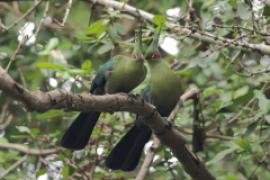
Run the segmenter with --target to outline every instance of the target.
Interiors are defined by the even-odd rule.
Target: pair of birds
[[[161,115],[167,117],[176,105],[182,92],[180,80],[174,71],[171,70],[168,64],[161,59],[158,50],[159,31],[154,34],[153,40],[146,52],[146,57],[144,58],[142,51],[141,33],[137,34],[135,39],[134,58],[120,55],[115,56],[113,59],[102,65],[98,71],[96,76],[93,81],[91,86],[90,93],[97,95],[102,95],[106,93],[112,94],[121,92],[128,93],[137,86],[145,79],[147,72],[146,68],[144,65],[144,60],[146,58],[150,68],[150,83],[143,94],[143,98],[147,101],[154,104]],[[126,171],[130,171],[136,168],[139,162],[140,157],[143,151],[144,145],[148,142],[151,137],[151,129],[145,124],[141,116],[137,116],[135,123],[127,133],[121,139],[110,153],[106,160],[106,166],[111,169],[116,170],[120,169]],[[75,150],[82,149],[87,145],[93,129],[100,115],[100,112],[91,111],[86,113],[82,112],[74,121],[65,133],[61,141],[61,145],[66,148]]]

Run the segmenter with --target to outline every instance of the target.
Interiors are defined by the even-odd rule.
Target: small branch
[[[12,121],[13,120],[13,116],[12,115],[8,115],[4,123],[0,124],[0,131],[6,129]]]
[[[0,149],[13,150],[21,152],[26,154],[31,155],[37,156],[44,155],[54,154],[59,152],[63,149],[59,148],[47,149],[35,149],[27,147],[24,146],[20,144],[8,143],[2,143],[4,144],[0,144]]]
[[[181,107],[182,107],[183,103],[184,102],[190,99],[194,99],[193,98],[198,96],[199,92],[200,91],[196,88],[194,88],[185,93],[180,97],[180,99],[172,112],[171,111],[169,118],[168,116],[168,121],[170,121],[170,122],[174,120],[175,119],[177,114]]]
[[[15,60],[15,59],[21,48],[23,43],[25,42],[20,43],[18,44],[16,49],[12,56],[11,57],[9,62],[8,65],[7,65],[5,70],[8,71],[11,65]],[[25,41],[28,39],[23,40]]]
[[[3,31],[7,31],[8,29],[2,22],[1,18],[0,21],[0,32]]]
[[[206,139],[213,139],[222,140],[231,141],[239,139],[238,137],[224,136],[219,134],[215,134],[211,133],[210,135],[210,133],[206,133]],[[186,135],[192,135],[193,133],[192,131],[187,129],[181,128],[177,128],[180,132]]]
[[[50,3],[50,1],[46,1],[45,9],[41,20],[40,21],[37,27],[35,33],[36,38],[38,34],[44,21],[48,14]]]
[[[153,143],[147,152],[146,156],[142,165],[136,177],[136,180],[144,180],[152,164],[156,151],[160,146],[160,142],[158,138],[155,135],[153,138]]]
[[[22,158],[17,161],[7,169],[3,172],[0,174],[0,179],[4,177],[19,166],[25,161],[27,160],[28,156],[29,155],[24,155]]]
[[[24,19],[30,14],[41,4],[42,0],[41,0],[36,3],[35,4],[32,8],[31,8],[23,15],[14,22],[8,26],[6,26],[8,27],[4,30],[7,31]]]
[[[192,38],[213,44],[221,45],[227,44],[229,48],[240,49],[246,51],[258,51],[262,53],[262,54],[266,54],[270,55],[270,46],[260,43],[262,44],[255,44],[246,42],[238,41],[235,42],[235,40],[216,36],[216,35],[207,32],[201,31],[195,28],[189,28],[183,27],[176,23],[168,22],[166,22],[166,27],[176,34],[185,34]],[[146,21],[153,22],[154,15],[145,11],[141,10],[138,9],[132,6],[125,3],[120,2],[113,0],[88,0],[91,2],[97,3],[101,5],[117,9],[123,11],[125,11],[135,16],[139,17],[143,17]]]
[[[67,4],[65,14],[63,18],[62,23],[59,25],[64,26],[70,13],[71,8],[72,4],[72,0],[69,0]]]
[[[10,101],[7,101],[2,107],[0,115],[0,120],[3,120],[7,114],[8,106],[9,108]]]

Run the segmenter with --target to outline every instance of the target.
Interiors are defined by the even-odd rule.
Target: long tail
[[[78,117],[75,119],[62,138],[61,143],[62,146],[66,148],[76,150],[83,149],[87,144],[90,138],[92,131],[95,126],[98,119],[100,115],[100,112],[90,112],[88,113],[80,113]]]
[[[149,127],[145,125],[137,126],[139,125],[134,125],[120,141],[114,148],[109,155],[106,160],[106,166],[109,168],[114,170],[121,169],[125,171],[130,171],[135,169],[139,162],[140,157],[142,153],[144,146],[150,138],[151,136],[151,131]]]

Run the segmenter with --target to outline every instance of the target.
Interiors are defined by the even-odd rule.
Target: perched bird
[[[114,57],[109,61],[101,66],[98,71],[96,76],[93,81],[90,89],[90,93],[96,95],[102,95],[106,93],[110,94],[123,92],[124,93],[128,93],[140,84],[145,78],[147,71],[146,67],[144,65],[144,59],[141,48],[141,33],[137,32],[136,34],[134,50],[133,54],[135,58],[122,55],[118,55]],[[66,148],[70,149],[75,150],[83,149],[87,144],[101,112],[91,111],[86,113],[82,111],[77,118],[73,122],[65,133],[61,141],[61,145]]]
[[[158,49],[158,44],[159,32],[156,32],[153,40],[146,52],[146,57],[149,64],[150,70],[150,82],[148,88],[144,91],[143,96],[146,101],[150,102],[155,105],[158,111],[163,117],[167,117],[174,108],[178,101],[182,92],[180,80],[174,71],[170,69],[169,64],[161,59]],[[140,157],[142,153],[144,146],[151,136],[151,130],[148,126],[144,124],[142,117],[138,116],[132,128],[122,138],[117,144],[107,157],[106,162],[106,166],[111,169],[120,169],[126,171],[130,171],[135,169],[139,162]]]

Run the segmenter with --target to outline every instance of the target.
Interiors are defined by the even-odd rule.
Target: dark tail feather
[[[90,112],[88,113],[80,113],[79,115],[73,122],[65,133],[61,141],[61,145],[66,148],[76,150],[83,149],[87,144],[89,140],[93,129],[100,115],[100,112]]]
[[[142,153],[143,149],[144,146],[151,136],[151,131],[149,127],[145,125],[143,127],[139,127],[135,125],[134,125],[120,141],[114,148],[109,155],[106,160],[106,166],[109,168],[114,170],[121,169],[125,171],[130,171],[134,169],[135,169],[139,162],[140,157]]]
[[[200,116],[201,110],[201,106],[198,98],[195,98],[193,104],[194,104],[193,121],[193,128],[192,145],[192,149],[194,153],[196,153],[202,151],[203,151],[204,145],[205,134],[204,127],[204,120],[202,116]]]
[[[200,152],[203,151],[204,147],[204,143],[205,135],[204,129],[200,128],[196,127],[198,128],[195,128],[193,127],[192,145],[192,149],[194,153]]]

